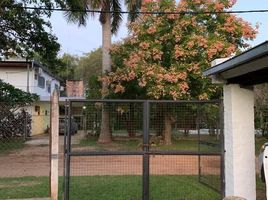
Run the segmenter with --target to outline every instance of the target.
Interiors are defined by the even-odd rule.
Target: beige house
[[[55,89],[59,90],[60,86],[60,82],[59,78],[52,74],[49,69],[39,63],[35,61],[27,61],[24,59],[20,59],[17,58],[1,61],[0,62],[0,77],[3,81],[12,85],[15,87],[27,92],[34,93],[39,96],[39,101],[34,102],[32,106],[25,108],[32,116],[32,124],[31,135],[35,135],[42,134],[47,132],[50,125],[50,97],[52,93]]]

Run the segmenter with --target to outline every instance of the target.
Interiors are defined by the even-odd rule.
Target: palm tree
[[[122,9],[121,5],[120,0],[66,0],[66,6],[72,10],[66,13],[68,21],[76,23],[79,25],[86,25],[86,20],[89,14],[90,14],[94,17],[96,13],[89,13],[86,11],[90,9],[95,10],[100,10],[102,11],[100,15],[99,20],[102,26],[102,72],[103,74],[111,71],[111,59],[110,55],[111,41],[112,34],[116,33],[122,20]],[[109,113],[107,109],[103,108],[102,113],[102,122],[100,135],[98,141],[100,143],[107,143],[111,142],[111,136],[109,124]],[[142,4],[142,0],[125,0],[125,4],[127,8],[130,12],[129,19],[134,20],[137,16],[134,11],[138,11]],[[103,90],[107,89],[107,84],[102,85]],[[102,97],[105,98],[105,96]]]

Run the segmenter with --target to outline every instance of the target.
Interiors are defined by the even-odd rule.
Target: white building
[[[3,81],[12,85],[15,87],[27,92],[34,93],[39,96],[39,101],[35,102],[32,107],[28,108],[28,112],[32,114],[32,135],[42,134],[47,131],[50,125],[50,97],[53,91],[60,88],[60,82],[59,78],[52,74],[47,68],[35,61],[29,61],[14,59],[4,61],[0,61],[0,77]]]
[[[222,62],[215,62],[216,65],[206,70],[203,74],[206,76],[210,76],[214,82],[224,84],[224,102],[224,156],[225,160],[224,164],[225,176],[225,196],[238,196],[250,200],[256,200],[256,175],[255,171],[256,167],[255,146],[254,115],[254,95],[253,86],[259,84],[268,83],[268,41],[266,41],[240,54]],[[268,170],[268,160],[266,157],[263,162],[265,170]],[[266,178],[266,184],[268,189],[268,183]]]

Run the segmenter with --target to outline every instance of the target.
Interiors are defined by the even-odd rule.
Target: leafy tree
[[[4,102],[11,106],[17,105],[22,106],[26,106],[35,101],[38,100],[38,96],[35,94],[28,93],[21,90],[9,84],[4,82],[0,79],[0,102]]]
[[[63,79],[64,83],[69,79],[76,79],[75,73],[78,67],[79,59],[79,57],[65,53],[59,59],[59,65],[55,68],[54,72]]]
[[[42,61],[49,66],[49,65],[53,65],[56,59],[60,46],[57,42],[57,38],[51,33],[51,24],[47,21],[45,21],[44,16],[50,17],[50,11],[31,10],[27,10],[23,8],[23,4],[29,4],[35,6],[45,6],[50,8],[54,5],[50,1],[44,0],[39,1],[29,0],[23,0],[19,1],[15,0],[1,0],[0,5],[0,57],[2,56],[6,57],[18,55],[29,59],[33,58],[34,54],[35,53],[39,54]],[[57,0],[53,2],[61,3],[60,0]]]
[[[268,136],[268,84],[262,84],[254,87],[255,101],[255,128],[260,129],[262,134],[262,136]]]
[[[57,67],[53,69],[53,72],[62,78],[63,84],[69,79],[70,80],[75,79],[79,80],[83,80],[86,85],[88,85],[87,97],[89,97],[89,91],[93,91],[97,93],[92,95],[97,96],[101,99],[101,95],[99,96],[101,88],[101,85],[97,77],[101,75],[101,59],[102,53],[101,48],[98,48],[98,49],[85,54],[82,56],[77,56],[65,53],[58,60]]]
[[[100,48],[97,49],[92,51],[83,55],[84,56],[79,57],[78,65],[76,69],[75,70],[75,77],[79,79],[81,78],[86,82],[88,82],[88,78],[92,76],[97,76],[101,75],[102,56],[102,49]]]
[[[100,94],[101,88],[101,84],[98,80],[98,76],[102,75],[101,74],[102,56],[102,50],[103,49],[99,48],[97,49],[85,54],[79,58],[77,66],[75,69],[75,78],[78,79],[82,79],[87,86],[86,97],[90,99],[97,99],[101,98],[101,92]]]
[[[209,67],[212,60],[221,57],[229,57],[234,53],[238,52],[240,48],[245,48],[249,45],[245,42],[254,38],[256,34],[256,30],[247,22],[230,13],[214,14],[200,14],[196,15],[184,13],[185,14],[170,14],[166,15],[160,14],[146,14],[139,17],[136,21],[129,24],[129,37],[124,40],[121,44],[114,45],[112,49],[112,57],[114,62],[113,71],[106,76],[101,77],[101,81],[109,86],[110,95],[114,96],[118,94],[121,97],[126,97],[130,94],[135,94],[137,99],[144,97],[152,99],[200,99],[200,100],[212,98],[219,94],[219,88],[212,85],[210,79],[202,76],[203,70]],[[173,0],[169,0],[157,1],[149,0],[143,2],[142,11],[185,12],[204,12],[223,11],[232,7],[235,1],[229,0],[181,0],[178,4]],[[168,111],[164,110],[163,118],[165,126],[163,132],[165,137],[168,131],[166,131],[172,122],[171,117]],[[170,143],[170,138],[165,138],[166,143]]]
[[[104,74],[111,71],[111,61],[110,54],[111,42],[111,38],[112,34],[116,33],[122,20],[122,17],[120,11],[122,10],[121,5],[119,0],[95,0],[91,1],[85,0],[67,0],[67,6],[75,10],[82,10],[86,12],[67,12],[67,16],[69,21],[74,22],[78,22],[79,25],[86,25],[86,20],[88,16],[88,12],[85,11],[88,9],[98,9],[105,12],[101,13],[99,18],[102,28],[102,74]],[[109,129],[109,113],[103,109],[102,116],[102,122],[101,133],[98,141],[101,143],[107,143],[111,142],[111,135]],[[138,9],[141,4],[141,0],[126,0],[125,2],[127,6],[130,11],[134,11]],[[102,85],[103,90],[107,90],[107,85],[104,81]],[[132,19],[136,16],[131,14],[130,18]],[[105,96],[103,94],[103,99]]]
[[[93,75],[90,76],[88,81],[88,85],[87,89],[86,94],[87,99],[100,99],[101,97],[101,85],[99,81],[98,80],[98,76],[97,76],[93,74]]]
[[[27,126],[27,132],[29,133],[30,132],[31,122],[30,115],[22,109],[21,111],[21,107],[22,108],[29,105],[33,102],[37,100],[38,100],[38,96],[34,94],[28,93],[16,88],[13,86],[9,84],[4,82],[0,79],[0,140],[5,139],[6,139],[17,136],[22,136],[25,131],[24,127]],[[26,119],[28,119],[26,123],[24,123]]]

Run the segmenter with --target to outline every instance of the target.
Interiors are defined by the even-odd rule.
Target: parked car
[[[68,119],[66,119],[67,121],[66,123],[65,118],[66,117],[60,117],[59,120],[59,133],[60,135],[64,135],[65,131],[66,129],[67,131]],[[73,136],[76,132],[77,134],[78,128],[78,124],[73,120],[75,119],[71,118],[71,133]]]
[[[265,149],[268,148],[268,142],[267,142],[263,144],[260,151],[259,160],[259,172],[260,172],[259,174],[262,181],[265,182],[265,178],[264,169],[263,163],[265,158],[264,153]]]

